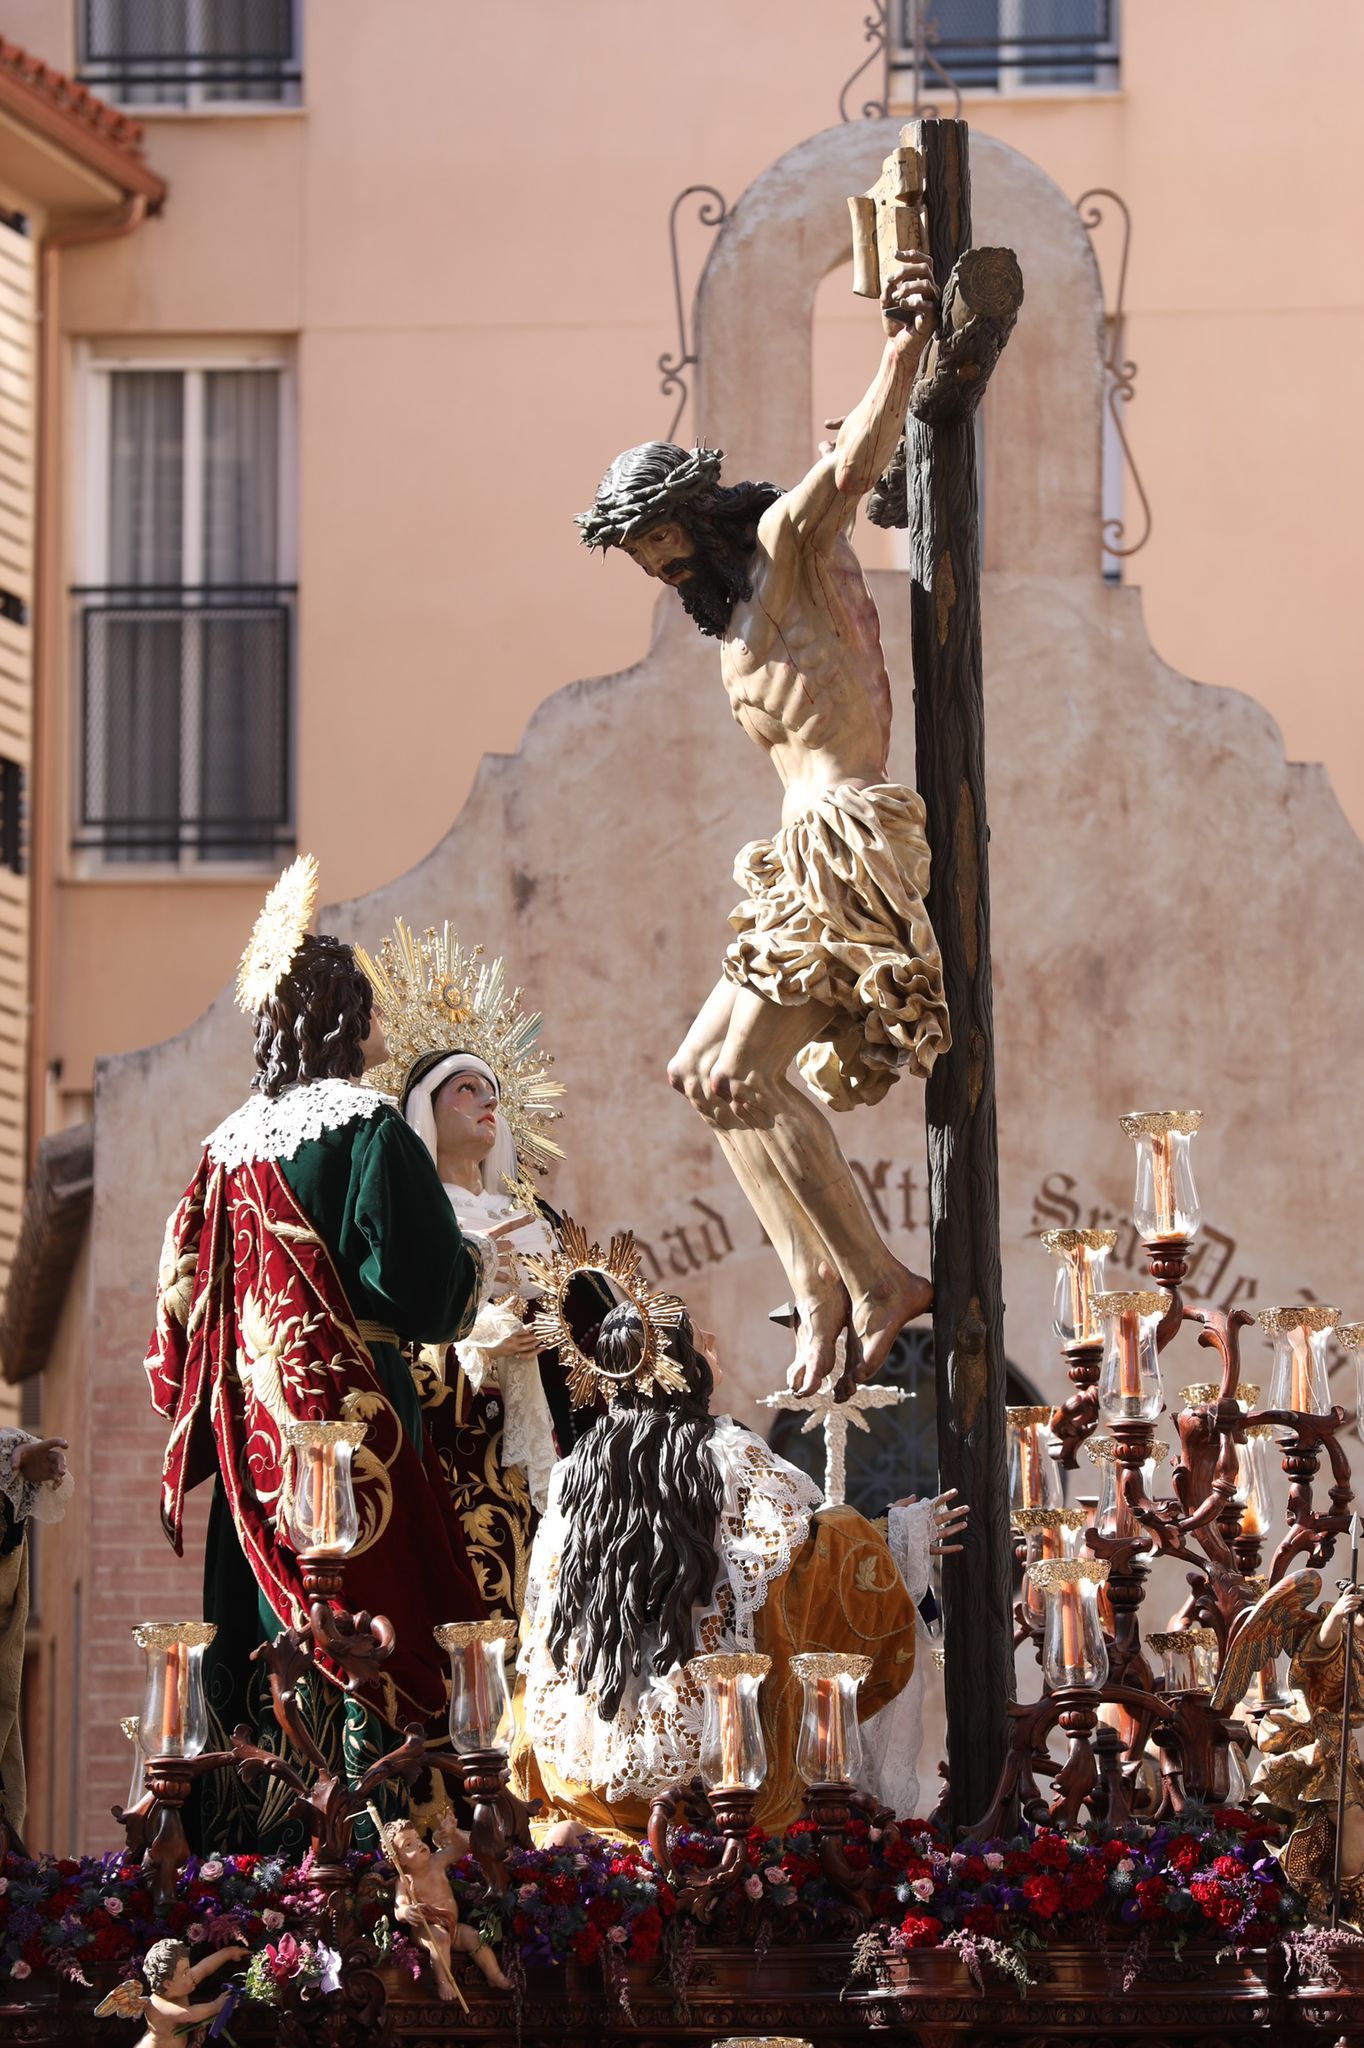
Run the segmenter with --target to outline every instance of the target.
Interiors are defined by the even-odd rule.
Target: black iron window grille
[[[82,762],[75,846],[98,851],[104,863],[270,862],[292,849],[292,671],[295,585],[125,586],[77,587],[82,683]]]
[[[911,69],[917,36],[931,57],[926,84],[929,90],[941,85],[941,72],[961,91],[998,90],[1054,85],[1113,89],[1118,81],[1118,0],[898,0],[898,42],[891,69],[898,76]]]
[[[0,869],[19,877],[25,870],[24,852],[26,828],[25,805],[25,773],[21,764],[10,758],[0,756]]]
[[[296,104],[300,98],[299,0],[77,0],[79,78],[123,105],[195,106],[230,103]]]

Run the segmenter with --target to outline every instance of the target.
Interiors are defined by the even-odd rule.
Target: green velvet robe
[[[307,1140],[277,1167],[325,1243],[356,1321],[392,1329],[401,1340],[423,1343],[453,1342],[466,1333],[478,1311],[480,1261],[463,1237],[430,1155],[396,1110],[385,1108]],[[263,1666],[251,1663],[252,1653],[281,1627],[256,1587],[219,1480],[214,1485],[205,1556],[204,1614],[219,1630],[205,1656],[204,1673],[212,1723],[209,1747],[225,1746],[235,1726],[246,1724],[259,1746],[275,1751],[282,1747]],[[287,1818],[288,1793],[269,1778],[248,1789],[224,1772],[203,1780],[186,1816],[191,1841],[200,1852],[302,1852],[308,1838],[301,1822]],[[400,1738],[370,1709],[323,1679],[304,1680],[311,1733],[328,1760],[353,1775]],[[367,1342],[382,1388],[415,1448],[423,1448],[422,1413],[410,1366],[397,1346],[368,1335]],[[378,1806],[385,1817],[405,1809],[400,1788]],[[371,1846],[369,1822],[357,1824],[356,1847]]]

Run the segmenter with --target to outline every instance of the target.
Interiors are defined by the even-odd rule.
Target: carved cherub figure
[[[184,1943],[169,1939],[154,1943],[141,1965],[147,1992],[136,1978],[125,1980],[96,2007],[97,2017],[145,2018],[147,2024],[136,2048],[156,2048],[156,2044],[177,2044],[177,2048],[197,2048],[206,2026],[222,2012],[233,1996],[230,1988],[211,2000],[196,2004],[189,2001],[198,1984],[230,1963],[245,1959],[250,1951],[237,1944],[216,1951],[196,1964],[191,1963],[189,1949]]]
[[[464,2002],[452,1975],[452,1951],[470,1954],[491,1985],[503,1991],[512,1988],[493,1951],[475,1928],[461,1924],[448,1875],[449,1868],[469,1852],[469,1839],[448,1815],[436,1825],[434,1847],[425,1843],[412,1819],[404,1818],[386,1823],[380,1829],[382,1848],[395,1869],[395,1919],[408,1929],[427,1955],[441,2000]]]
[[[1252,1783],[1257,1798],[1295,1821],[1279,1857],[1285,1875],[1318,1913],[1329,1913],[1333,1894],[1347,1632],[1345,1622],[1364,1611],[1364,1590],[1347,1585],[1331,1606],[1312,1607],[1322,1585],[1319,1573],[1303,1569],[1271,1588],[1247,1614],[1230,1642],[1212,1705],[1228,1713],[1271,1657],[1285,1650],[1290,1656],[1288,1683],[1302,1704],[1268,1712],[1259,1723],[1258,1744],[1264,1758]],[[1347,1784],[1341,1865],[1341,1908],[1343,1917],[1364,1926],[1364,1768],[1355,1739],[1356,1721],[1346,1751]],[[1352,1632],[1353,1700],[1364,1711],[1364,1629]]]

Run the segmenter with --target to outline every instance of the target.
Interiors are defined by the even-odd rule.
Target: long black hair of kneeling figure
[[[716,1425],[709,1408],[714,1382],[709,1362],[694,1344],[691,1324],[685,1320],[663,1340],[688,1381],[684,1392],[621,1390],[565,1463],[559,1500],[568,1528],[547,1641],[556,1668],[563,1671],[571,1640],[577,1649],[577,1687],[580,1693],[595,1685],[598,1717],[610,1721],[619,1709],[627,1684],[649,1665],[660,1677],[695,1654],[693,1612],[712,1597],[720,1562],[715,1542],[723,1501],[723,1481],[705,1446]],[[612,1310],[602,1325],[595,1352],[601,1365],[612,1374],[625,1372],[642,1354],[642,1328],[637,1310],[626,1303]]]
[[[365,1070],[363,1044],[370,1029],[374,991],[349,945],[329,935],[306,935],[271,998],[257,1014],[254,1088],[273,1098],[289,1084],[335,1078],[355,1081]]]

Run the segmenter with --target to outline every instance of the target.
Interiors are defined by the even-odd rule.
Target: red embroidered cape
[[[434,1452],[417,1453],[382,1389],[370,1354],[359,1335],[329,1250],[274,1161],[257,1161],[227,1170],[205,1158],[169,1222],[160,1270],[156,1326],[145,1362],[156,1410],[172,1422],[163,1467],[161,1516],[176,1553],[183,1554],[183,1503],[188,1490],[220,1473],[237,1534],[263,1595],[283,1626],[301,1625],[307,1614],[298,1561],[275,1527],[292,1460],[281,1456],[282,1432],[290,1420],[364,1420],[369,1431],[353,1462],[361,1536],[346,1563],[345,1604],[389,1616],[398,1640],[381,1678],[357,1690],[392,1726],[441,1714],[447,1702],[447,1660],[432,1639],[432,1628],[443,1621],[480,1617],[486,1612],[469,1564],[463,1534]],[[317,1667],[342,1684],[345,1677],[319,1657]]]

